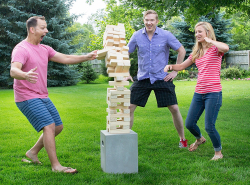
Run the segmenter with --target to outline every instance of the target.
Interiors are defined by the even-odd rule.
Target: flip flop
[[[55,170],[51,170],[54,172],[60,172],[64,173],[75,174],[79,172],[77,170],[70,167],[69,167],[65,168],[65,169],[61,171]],[[73,171],[72,172],[72,170],[73,170]]]
[[[214,156],[211,160],[215,161],[219,159],[222,159],[223,157],[222,153],[221,155],[214,155]]]
[[[189,148],[189,150],[190,152],[195,151],[198,147],[200,145],[205,143],[206,141],[206,140],[203,136],[204,140],[198,143],[196,139],[195,143],[191,144]],[[195,146],[196,146],[196,147],[195,148]]]

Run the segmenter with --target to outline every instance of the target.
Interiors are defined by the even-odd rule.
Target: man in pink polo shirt
[[[28,19],[26,23],[28,35],[26,39],[17,44],[13,50],[12,55],[10,75],[14,78],[14,86],[13,86],[16,105],[27,118],[37,132],[44,131],[34,146],[26,152],[26,156],[34,163],[40,163],[37,156],[38,153],[44,146],[46,150],[52,166],[52,171],[68,173],[76,173],[78,170],[68,167],[63,167],[57,159],[55,141],[55,137],[63,130],[63,125],[60,117],[55,107],[48,96],[47,83],[47,74],[48,62],[52,61],[64,64],[75,64],[95,59],[98,51],[94,51],[86,55],[67,55],[57,52],[49,46],[40,43],[48,32],[47,25],[44,17],[35,16]]]

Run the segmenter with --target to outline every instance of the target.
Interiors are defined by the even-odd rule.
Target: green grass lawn
[[[218,161],[210,161],[214,154],[212,144],[204,128],[204,113],[198,123],[204,136],[207,140],[206,144],[202,145],[194,152],[190,152],[186,149],[182,149],[178,147],[179,138],[173,124],[171,115],[167,108],[157,108],[155,97],[153,92],[145,108],[136,108],[133,130],[138,134],[138,163],[139,172],[135,174],[110,174],[102,172],[100,157],[100,130],[105,130],[106,126],[107,107],[106,98],[106,89],[110,87],[106,84],[78,84],[78,86],[49,88],[49,96],[57,108],[64,124],[64,131],[56,138],[57,152],[58,158],[62,165],[78,168],[79,173],[74,175],[51,172],[50,162],[44,149],[39,153],[39,158],[43,165],[30,164],[21,162],[21,158],[25,158],[25,152],[33,146],[41,133],[36,132],[15,105],[14,100],[13,90],[0,90],[0,184],[124,184],[246,184],[250,184],[250,109],[250,81],[222,81],[223,89],[223,103],[217,121],[216,126],[221,136],[224,158]],[[195,81],[175,81],[176,91],[180,110],[185,121],[196,83]],[[190,145],[195,139],[186,128],[185,133]]]

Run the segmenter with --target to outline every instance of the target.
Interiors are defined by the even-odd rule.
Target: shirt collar
[[[157,34],[158,36],[159,29],[156,25],[156,29],[154,33],[155,34]],[[146,34],[146,27],[144,27],[142,31],[142,34]]]

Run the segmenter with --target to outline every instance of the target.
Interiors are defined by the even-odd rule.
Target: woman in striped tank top
[[[222,89],[220,81],[220,73],[222,56],[229,50],[229,46],[224,43],[216,41],[216,39],[213,28],[210,23],[206,22],[198,22],[195,27],[195,32],[196,42],[190,55],[183,63],[174,65],[167,65],[164,70],[166,72],[170,70],[180,71],[195,63],[198,69],[198,77],[194,95],[190,106],[186,120],[186,128],[193,134],[196,139],[194,143],[189,146],[189,151],[195,151],[198,147],[200,145],[206,142],[206,139],[202,135],[198,126],[197,127],[197,122],[205,109],[205,129],[209,136],[213,144],[215,155],[211,160],[217,160],[223,158],[222,152],[221,151],[222,149],[220,136],[215,127],[215,123],[218,115],[219,110],[222,104]]]

